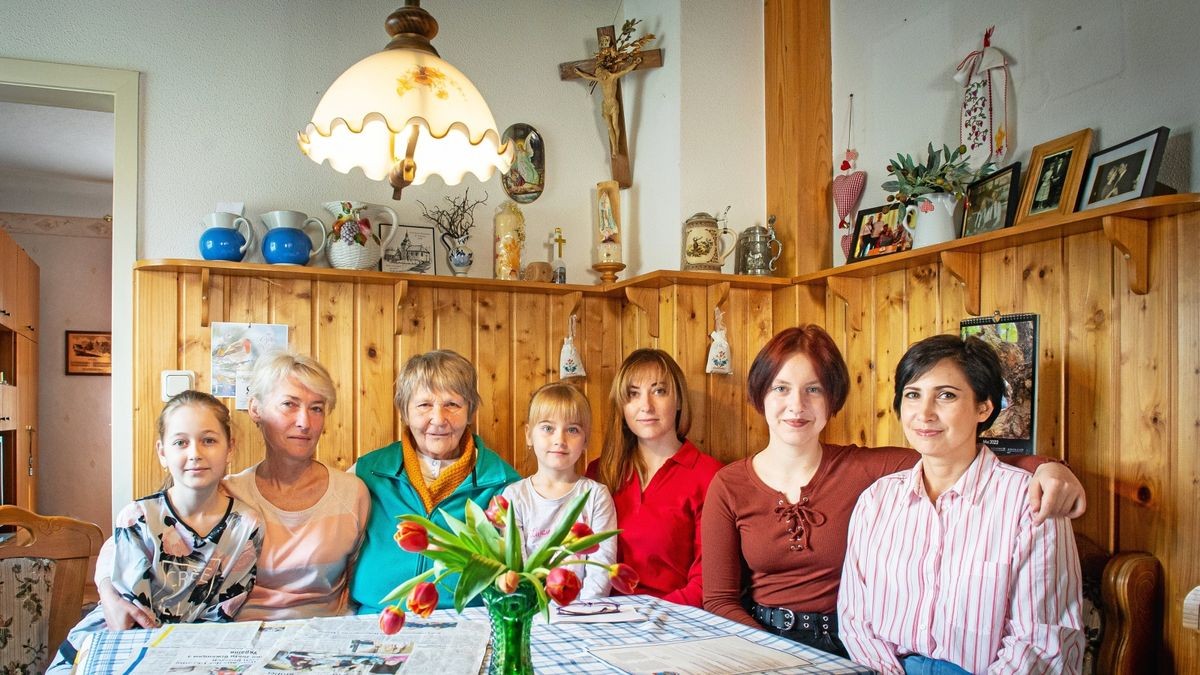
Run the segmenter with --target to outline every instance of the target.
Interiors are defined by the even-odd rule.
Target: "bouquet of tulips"
[[[577,557],[595,552],[603,541],[617,534],[618,530],[594,533],[588,525],[577,521],[589,495],[584,493],[571,502],[564,518],[529,558],[524,559],[521,533],[507,500],[500,496],[493,497],[486,511],[473,502],[467,502],[463,521],[441,511],[448,528],[442,528],[422,516],[411,514],[400,515],[395,541],[403,550],[420,553],[434,561],[434,567],[396,587],[382,602],[396,604],[385,607],[380,617],[381,631],[391,635],[402,628],[406,616],[398,601],[406,598],[406,608],[421,617],[428,617],[438,605],[440,585],[447,576],[455,573],[459,575],[457,586],[453,588],[455,610],[459,611],[491,585],[502,594],[512,594],[525,582],[535,590],[539,608],[548,620],[550,599],[564,606],[576,600],[581,588],[581,580],[568,566],[579,564],[604,567],[616,591],[627,594],[634,592],[639,579],[631,567],[622,563],[607,565]]]

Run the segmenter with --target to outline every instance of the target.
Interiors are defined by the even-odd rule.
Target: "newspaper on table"
[[[620,671],[634,675],[669,672],[675,675],[734,675],[802,666],[812,663],[798,656],[762,645],[738,636],[637,644],[621,647],[593,647],[588,650],[596,658]]]
[[[409,620],[402,632],[389,636],[380,633],[377,614],[307,621],[275,622],[260,625],[249,623],[257,638],[251,646],[241,646],[245,631],[214,631],[211,641],[204,637],[206,628],[218,629],[239,624],[191,624],[187,630],[161,635],[138,653],[123,672],[129,675],[190,672],[217,675],[228,673],[277,673],[300,672],[313,674],[398,673],[404,670],[452,675],[459,673],[474,675],[480,671],[490,635],[488,624],[461,620]],[[223,639],[219,648],[212,640]]]

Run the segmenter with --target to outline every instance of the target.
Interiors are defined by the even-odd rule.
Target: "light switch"
[[[166,402],[172,397],[184,391],[195,388],[195,372],[188,370],[166,370],[161,372],[161,396],[163,401]]]

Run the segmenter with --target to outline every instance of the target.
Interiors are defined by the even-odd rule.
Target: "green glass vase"
[[[516,591],[510,594],[504,594],[491,585],[481,593],[490,618],[492,633],[492,655],[488,671],[489,675],[529,675],[534,672],[532,664],[530,634],[533,617],[539,608],[536,592],[528,581],[523,580]]]

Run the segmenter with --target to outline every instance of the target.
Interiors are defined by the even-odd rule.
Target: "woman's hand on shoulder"
[[[1047,462],[1036,469],[1029,485],[1029,504],[1034,516],[1034,524],[1040,524],[1048,519],[1062,517],[1077,518],[1086,511],[1086,494],[1080,481],[1066,465],[1056,462]]]

